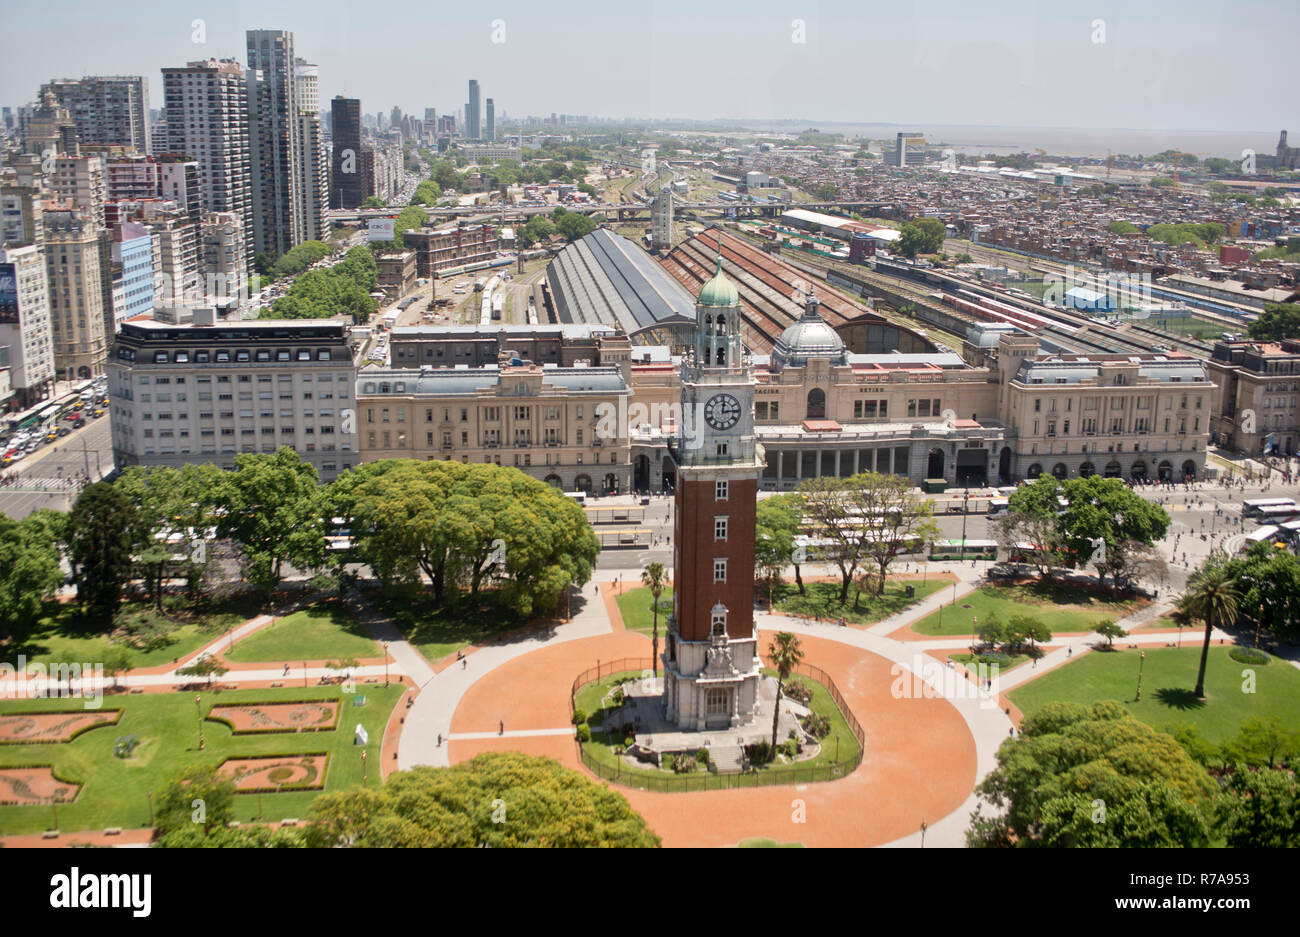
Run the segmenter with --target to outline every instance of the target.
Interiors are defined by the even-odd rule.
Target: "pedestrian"
[[[499,735],[504,735],[504,723],[502,719],[499,723]]]
[[[1015,731],[1014,727],[1009,728],[1009,735],[1010,737],[1014,737]]]
[[[441,747],[442,741],[442,736],[440,732],[437,736],[437,747]]]
[[[1070,646],[1067,651],[1067,658],[1073,657],[1072,656],[1072,646]]]
[[[462,668],[463,670],[467,669],[467,662],[468,664],[467,658],[463,659],[462,660]]]
[[[289,674],[290,666],[287,662],[284,666],[284,668],[282,676],[286,676]]]

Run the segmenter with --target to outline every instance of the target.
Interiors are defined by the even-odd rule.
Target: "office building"
[[[256,251],[277,258],[305,239],[303,202],[304,198],[300,112],[296,90],[296,66],[292,32],[280,30],[250,30],[246,32],[248,83],[248,129],[253,182],[253,232]]]
[[[182,68],[163,68],[163,75],[168,153],[179,154],[198,163],[200,208],[204,212],[231,212],[240,216],[245,238],[244,252],[250,271],[255,249],[253,234],[253,188],[245,73],[237,61],[212,59],[202,62],[192,62]]]
[[[50,396],[54,389],[55,371],[48,293],[48,274],[43,250],[31,243],[19,246],[9,245],[0,247],[0,346],[9,346],[9,382],[18,407],[25,410]]]
[[[56,203],[45,207],[43,218],[45,229],[44,249],[48,282],[49,310],[55,372],[60,380],[82,380],[103,374],[107,348],[104,306],[104,280],[108,279],[106,271],[102,271],[99,234],[100,225],[87,208]]]
[[[1212,430],[1214,440],[1220,445],[1250,456],[1295,454],[1300,436],[1300,341],[1288,339],[1277,342],[1259,342],[1233,337],[1215,342],[1207,367],[1215,384]]]
[[[325,483],[358,463],[352,390],[356,375],[348,342],[348,327],[341,319],[219,323],[214,308],[194,308],[192,323],[170,323],[149,319],[124,322],[109,367],[113,446],[117,465],[180,465],[207,461],[231,469],[238,453],[271,452],[288,445],[315,468]]]
[[[149,127],[148,81],[142,76],[93,76],[80,79],[63,79],[51,81],[41,87],[42,99],[48,91],[59,104],[66,108],[75,125],[79,142],[84,146],[116,146],[135,153],[146,155],[152,152]]]
[[[491,97],[486,100],[486,125],[484,137],[485,142],[491,143],[496,141],[495,128],[495,112],[494,101]]]
[[[365,162],[361,137],[361,107],[359,99],[336,96],[331,102],[332,128],[332,153],[329,206],[333,209],[353,209],[359,207],[366,198]],[[373,173],[373,156],[369,162]]]
[[[480,102],[480,88],[477,80],[469,80],[469,97],[466,107],[466,114],[465,121],[467,138],[473,140],[481,139],[481,132],[480,117],[481,113]]]
[[[889,164],[900,168],[910,166],[922,165],[925,161],[925,142],[924,135],[917,132],[899,132],[896,137],[896,145]]]
[[[238,297],[243,295],[248,285],[247,272],[249,265],[245,252],[246,241],[242,219],[234,212],[212,212],[203,215],[200,229],[202,265],[205,291],[213,302],[226,297]]]
[[[112,321],[106,319],[105,328],[106,336],[115,334],[124,320],[149,313],[153,310],[154,294],[153,239],[151,232],[140,223],[127,221],[113,226],[111,230],[111,260],[115,274],[113,279],[121,284],[121,302],[111,307]]]

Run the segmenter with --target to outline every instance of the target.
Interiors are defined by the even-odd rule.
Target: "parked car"
[[[84,427],[86,422],[84,417],[78,416],[75,420],[73,424],[74,428],[78,429]]]
[[[71,430],[66,426],[59,426],[57,429],[57,435],[60,437],[64,437],[70,435]]]

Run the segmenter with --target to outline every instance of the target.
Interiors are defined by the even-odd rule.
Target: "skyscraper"
[[[138,153],[147,154],[152,151],[149,129],[148,83],[143,76],[95,76],[79,79],[56,79],[42,86],[40,94],[50,91],[59,104],[68,108],[70,116],[76,125],[80,143],[86,145],[121,146]]]
[[[495,141],[495,114],[494,101],[491,97],[486,100],[486,126],[484,139],[490,142]]]
[[[202,212],[232,212],[240,217],[245,240],[244,255],[250,265],[255,252],[253,236],[253,170],[251,164],[247,94],[244,70],[236,60],[212,60],[192,62],[185,67],[163,68],[167,152],[183,156],[198,163],[199,200]]]
[[[336,96],[331,102],[333,132],[332,137],[333,142],[329,204],[331,208],[351,209],[360,206],[365,199],[363,147],[361,141],[360,100]]]
[[[469,98],[467,104],[465,123],[466,127],[466,134],[468,139],[479,139],[481,135],[480,116],[480,92],[478,80],[469,80]]]
[[[62,380],[83,380],[104,373],[107,351],[103,302],[103,285],[101,274],[99,226],[88,209],[68,207],[55,210],[47,208],[43,216],[45,227],[45,256],[49,289],[49,310],[56,374]]]
[[[246,32],[250,154],[253,180],[253,229],[256,251],[277,258],[303,240],[303,185],[298,98],[296,92],[296,66],[292,33],[284,30],[250,30]]]

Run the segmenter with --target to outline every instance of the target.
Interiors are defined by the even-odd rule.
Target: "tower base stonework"
[[[715,634],[707,641],[682,641],[677,631],[675,618],[670,617],[668,625],[668,641],[663,658],[665,680],[663,700],[668,721],[682,731],[700,731],[750,725],[758,711],[761,662],[757,653],[757,637],[735,638],[725,634]]]

